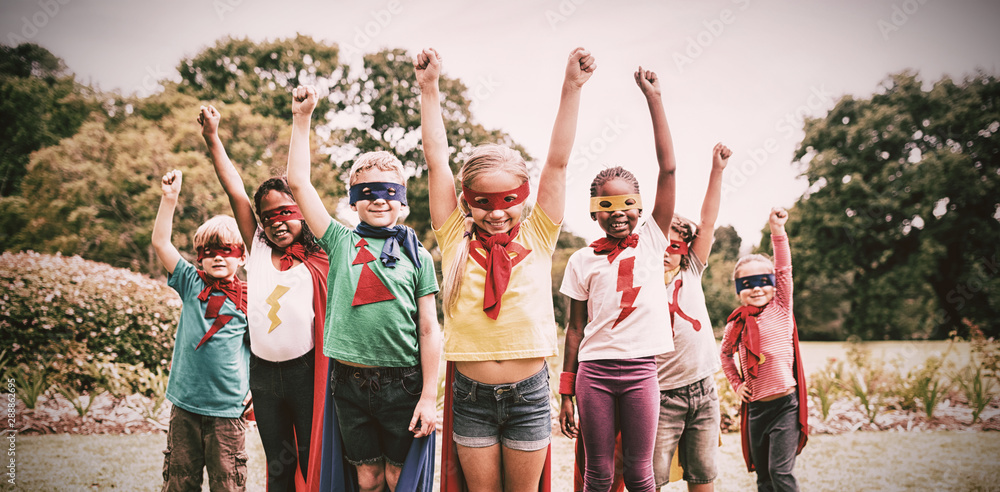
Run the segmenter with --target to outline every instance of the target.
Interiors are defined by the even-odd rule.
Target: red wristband
[[[571,396],[575,395],[575,387],[576,373],[568,372],[561,372],[560,377],[559,393],[562,395],[566,395]]]

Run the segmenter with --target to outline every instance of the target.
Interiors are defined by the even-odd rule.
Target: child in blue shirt
[[[245,262],[244,245],[234,219],[228,216],[215,216],[199,227],[194,236],[194,243],[198,253],[197,267],[182,258],[171,242],[173,214],[181,187],[181,171],[173,170],[163,176],[161,185],[163,194],[153,228],[152,245],[161,263],[169,274],[168,284],[181,296],[183,307],[178,325],[166,396],[172,405],[163,469],[164,491],[200,490],[204,467],[208,469],[211,490],[245,490],[246,470],[245,433],[248,424],[243,416],[249,389],[248,378],[249,348],[244,341],[247,328],[246,311],[246,286],[236,275],[237,269]]]

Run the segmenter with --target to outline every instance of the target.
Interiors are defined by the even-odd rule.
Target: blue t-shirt
[[[207,301],[200,301],[197,297],[206,285],[192,264],[181,258],[167,284],[181,295],[183,306],[177,330],[167,390],[167,398],[175,405],[187,411],[206,416],[229,418],[239,418],[244,410],[243,401],[249,390],[249,348],[243,339],[247,329],[246,315],[227,298],[218,314],[233,316],[226,324],[199,348],[195,348],[213,324],[215,319],[205,319]],[[224,295],[213,291],[214,296]]]
[[[393,269],[385,267],[379,259],[385,239],[364,238],[366,246],[356,247],[362,237],[331,218],[331,223],[326,232],[317,242],[329,254],[328,294],[324,336],[324,354],[329,357],[357,364],[386,367],[409,367],[419,364],[419,320],[417,299],[439,291],[432,256],[422,246],[417,254],[422,266],[418,267],[403,253]],[[381,283],[394,299],[357,305],[353,305],[357,287],[364,274],[366,285]],[[361,253],[363,247],[368,253]]]

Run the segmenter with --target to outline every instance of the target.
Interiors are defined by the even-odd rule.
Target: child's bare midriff
[[[462,361],[456,362],[456,369],[462,374],[478,382],[486,384],[503,384],[517,382],[536,374],[544,365],[544,358],[530,358],[526,359],[518,359],[494,361]]]

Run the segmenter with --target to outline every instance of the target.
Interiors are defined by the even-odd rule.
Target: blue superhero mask
[[[749,289],[756,287],[775,286],[775,274],[761,274],[756,275],[746,276],[735,279],[736,289],[736,293],[739,294],[742,290]]]
[[[360,200],[367,200],[374,201],[380,198],[389,201],[395,200],[401,203],[401,205],[407,205],[406,192],[406,188],[403,184],[388,182],[365,182],[353,185],[349,189],[349,203],[353,205]]]

